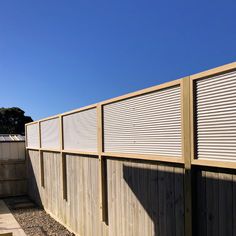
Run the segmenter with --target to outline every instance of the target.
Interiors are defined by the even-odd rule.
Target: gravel
[[[26,197],[13,197],[15,198],[10,198],[4,199],[5,202],[8,206],[14,216],[25,232],[28,236],[73,236],[76,235],[70,232],[66,229],[66,228],[56,221],[48,214],[41,208],[35,205]]]

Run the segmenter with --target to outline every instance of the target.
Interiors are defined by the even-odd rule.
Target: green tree
[[[34,120],[29,116],[24,116],[25,112],[21,109],[17,107],[13,107],[11,108],[0,108],[0,133],[3,134],[20,134],[24,135],[25,131],[25,124]]]

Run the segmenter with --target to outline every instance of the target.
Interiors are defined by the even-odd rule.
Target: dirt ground
[[[74,236],[74,234],[70,232],[63,226],[56,221],[48,214],[42,209],[33,203],[26,197],[13,197],[15,198],[11,198],[3,199],[20,225],[28,236]]]

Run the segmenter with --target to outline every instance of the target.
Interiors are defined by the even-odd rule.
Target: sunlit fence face
[[[181,158],[182,154],[181,147],[181,90],[180,86],[175,86],[147,94],[109,104],[104,106],[104,115],[103,119],[104,127],[104,146],[105,152],[142,154],[154,154],[162,156],[172,156]]]
[[[56,119],[52,119],[44,121],[40,123],[41,145],[42,148],[53,149],[60,149],[60,127],[59,118],[54,118]]]
[[[27,147],[34,148],[38,148],[40,147],[39,134],[39,123],[36,123],[26,126],[26,132],[27,134],[26,139]]]
[[[133,155],[137,154],[149,156],[155,159],[155,155],[158,159],[175,158],[181,162],[183,161],[182,138],[182,112],[181,81],[177,81],[159,89],[152,89],[140,94],[102,105],[102,111],[99,117],[96,106],[83,110],[57,116],[31,124],[26,126],[27,132],[27,148],[40,148],[49,150],[51,149],[60,151],[93,153],[99,155],[98,150],[102,150],[103,153],[112,154],[116,155],[118,153]],[[101,127],[97,126],[101,120]],[[102,142],[97,142],[100,137]],[[102,129],[100,133],[99,128]]]
[[[203,160],[206,159],[212,160],[217,159],[217,160],[234,161],[236,160],[236,71],[199,80],[197,80],[195,84],[195,89],[196,99],[195,97],[196,117],[196,157]]]
[[[91,109],[68,115],[63,117],[63,146],[65,150],[72,150],[93,152],[97,152],[97,115],[96,108],[92,108],[94,109]]]

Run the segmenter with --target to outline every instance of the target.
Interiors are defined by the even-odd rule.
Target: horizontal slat
[[[120,117],[125,116],[135,117],[135,113],[133,112],[141,112],[147,116],[151,116],[149,112],[146,109],[147,107],[142,108],[144,109],[136,109],[138,108],[132,109],[127,109],[127,110],[123,112],[121,108],[121,110],[116,109],[112,110],[109,111],[112,112],[117,113],[122,112],[122,114],[120,114]],[[161,117],[166,117],[171,114],[176,113],[176,108],[178,112],[178,110],[180,110],[181,106],[180,108],[179,104],[175,106],[175,104],[171,104],[171,107],[163,109],[161,108],[156,111],[156,114],[158,114],[157,118],[163,116]],[[108,117],[110,117],[109,113],[107,116]],[[150,109],[152,109],[152,107],[148,107]],[[153,106],[153,109],[156,109],[156,107],[154,108]],[[175,107],[172,107],[173,105]],[[164,111],[164,115],[163,113]],[[134,113],[131,113],[132,112]]]
[[[143,101],[141,100],[137,101],[131,105],[139,105],[134,109],[138,109],[148,105],[150,107],[155,107],[156,105],[160,105],[162,107],[166,107],[171,104],[173,104],[173,103],[178,105],[178,101],[176,101],[176,96],[180,95],[178,94],[180,93],[176,94],[175,94],[170,97],[164,98],[163,98],[158,102],[155,104],[151,104],[147,101]],[[110,109],[113,110],[118,110],[122,108],[118,106],[116,106],[114,105],[114,107]],[[122,101],[120,101],[124,103],[122,104],[125,104],[130,108],[128,103]],[[153,97],[152,99],[158,99],[157,97]],[[162,102],[165,101],[165,103]]]
[[[133,148],[133,149],[126,147],[126,153],[141,154],[151,154],[157,150],[159,150],[157,151],[161,153],[159,154],[167,153],[171,154],[171,153],[176,156],[176,155],[178,156],[179,151],[172,149],[173,150],[168,149],[155,148],[147,147],[149,148],[145,149],[145,152],[142,152],[143,148],[146,148],[146,146],[141,146],[136,148]],[[116,146],[116,149],[120,148],[118,147],[122,148],[124,146]],[[113,153],[118,153],[117,151]]]
[[[209,141],[221,140],[230,141],[235,140],[235,137],[234,136],[230,137],[229,136],[225,137],[223,137],[217,136],[219,137],[214,136],[209,138],[210,137],[204,137],[206,136],[202,137],[201,136],[199,137],[198,138],[199,143],[198,141],[199,144],[202,140],[202,142]]]
[[[225,130],[235,130],[236,128],[236,124],[212,124],[206,123],[208,124],[201,125],[201,127],[198,127],[197,130],[201,132],[202,131],[208,131],[208,130],[210,131],[214,129],[214,131]]]
[[[227,121],[227,125],[228,124],[234,125],[236,121],[236,119],[233,117],[224,117],[222,118],[213,118],[209,119],[205,120],[207,119],[201,120],[203,119],[198,119],[198,124],[215,125],[221,125],[223,120],[223,122]]]
[[[215,77],[203,79],[196,81],[196,114],[197,128],[196,132],[197,136],[197,157],[200,159],[209,159],[236,160],[236,71]]]
[[[223,137],[230,137],[235,135],[236,133],[235,129],[234,131],[233,129],[232,131],[228,129],[229,130],[223,130],[225,131],[220,130],[216,131],[218,130],[210,130],[202,131],[204,130],[199,131],[198,129],[197,133],[199,137],[199,138],[204,137],[212,136],[215,137],[219,136],[222,137],[223,140]]]
[[[201,117],[197,117],[197,121],[205,121],[203,120],[209,121],[215,119],[219,120],[223,118],[224,118],[228,120],[233,118],[234,120],[235,118],[235,114],[227,114],[227,116],[223,114],[219,115],[215,116],[217,115],[211,116],[210,115],[208,116],[206,115]]]
[[[199,116],[207,114],[208,115],[215,115],[213,116],[220,114],[235,114],[236,110],[236,107],[232,107],[228,108],[229,107],[222,108],[224,107],[220,108],[217,108],[216,106],[215,110],[213,107],[212,109],[210,108],[197,109],[197,112]]]
[[[217,160],[225,162],[226,161],[231,161],[235,162],[235,158],[232,156],[228,156],[227,154],[227,156],[219,154],[212,154],[210,157],[209,154],[201,154],[201,159],[199,160],[204,160],[202,159],[209,160]]]
[[[203,95],[207,93],[208,96],[210,97],[216,94],[223,94],[221,95],[227,94],[231,94],[232,92],[232,86],[234,86],[234,82],[230,83],[230,85],[226,84],[227,85],[223,84],[221,86],[209,88],[209,87],[206,89],[202,89],[198,87],[197,86],[198,90],[198,94],[199,96]]]
[[[204,108],[199,108],[196,110],[200,112],[205,111],[210,111],[215,110],[213,111],[220,110],[231,110],[235,109],[236,99],[230,104],[229,103],[227,104],[223,104],[221,105],[215,104],[215,106],[211,105],[213,106],[210,106],[204,105]]]
[[[179,117],[178,117],[174,119],[171,118],[167,121],[165,117],[165,119],[158,119],[158,118],[156,119],[152,117],[153,118],[147,119],[149,120],[142,119],[138,122],[135,122],[134,120],[134,125],[137,126],[143,127],[143,124],[148,125],[148,124],[153,125],[151,124],[153,123],[157,123],[157,124],[162,122],[165,121],[167,123],[168,122],[170,125],[176,122],[181,118]],[[129,126],[129,125],[128,121],[127,123],[123,122],[123,127]],[[115,123],[113,127],[118,127],[120,128],[119,124],[115,125]],[[122,119],[115,119],[115,121],[122,121]],[[159,129],[159,127],[154,127],[157,129]],[[152,121],[152,123],[150,124],[150,121]]]
[[[169,139],[170,138],[179,137],[180,134],[181,136],[181,131],[173,132],[169,132],[154,130],[153,133],[148,134],[148,137],[156,139],[157,136],[155,135],[161,135],[159,136],[167,135]],[[133,139],[129,134],[131,133],[127,130],[118,130],[116,131],[112,130],[115,132],[109,131],[105,134],[109,135],[113,135],[117,137],[121,137],[123,139],[128,139],[130,136],[132,140]],[[147,132],[144,129],[143,131],[139,131],[140,137],[145,137]],[[124,137],[124,135],[127,135],[127,137]],[[173,137],[169,137],[170,135]],[[109,142],[109,140],[106,141]],[[114,138],[113,141],[115,138],[114,136]]]
[[[197,154],[202,155],[200,154],[212,156],[216,155],[220,156],[220,155],[224,156],[235,157],[235,151],[231,150],[232,151],[226,150],[219,150],[215,149],[214,151],[203,149],[202,150],[197,152],[199,153]]]
[[[217,93],[213,95],[204,97],[205,96],[199,97],[197,98],[197,102],[199,103],[203,102],[204,104],[204,100],[206,103],[214,100],[212,99],[215,99],[215,101],[219,101],[222,100],[223,102],[223,100],[235,98],[234,94],[230,91],[230,92],[221,93]]]
[[[211,79],[210,81],[211,77],[208,79],[201,79],[197,82],[200,82],[198,83],[199,87],[201,84],[202,86],[207,84],[210,85],[208,84],[212,85],[210,84],[214,85],[214,83],[222,82],[222,80],[228,81],[226,80],[228,79],[229,81],[232,77],[233,79],[235,75],[235,71],[234,71],[227,73],[214,76],[212,80]]]
[[[168,127],[169,129],[173,128],[173,130],[176,129],[176,130],[180,130],[180,126],[176,126],[176,125],[172,123],[168,124],[163,124],[155,122],[153,122],[154,125],[155,123],[157,127],[156,127],[152,130],[166,130]],[[126,128],[127,127],[131,127],[126,125],[124,125],[122,128],[118,129],[118,127],[116,126],[113,128],[115,129],[121,130]],[[146,124],[148,123],[141,123],[146,126],[145,127],[152,127],[152,125],[150,123]],[[135,124],[131,125],[134,127],[141,127],[143,130],[144,128],[143,126]],[[108,126],[106,127],[113,127],[110,125]]]
[[[201,118],[205,118],[203,117],[209,118],[207,117],[212,118],[216,118],[221,117],[225,115],[225,117],[235,117],[235,111],[221,111],[217,112],[212,112],[206,113],[202,113],[198,115],[200,119]]]
[[[176,86],[162,90],[117,102],[110,104],[104,106],[104,146],[105,152],[120,153],[125,153],[154,154],[168,156],[168,155],[180,157],[182,156],[181,147],[181,108],[180,87]]]
[[[142,142],[141,144],[140,140],[138,141],[133,141],[132,139],[128,139],[122,140],[122,138],[119,139],[117,139],[112,142],[108,142],[107,145],[112,145],[112,147],[116,146],[120,146],[127,147],[131,145],[132,146],[144,145],[146,146],[150,145],[152,146],[159,145],[168,147],[168,144],[172,146],[174,145],[179,146],[182,144],[177,140],[173,139],[168,141],[168,139],[167,138],[162,141],[158,141],[152,142],[154,141],[146,142]],[[157,148],[156,146],[155,148]],[[134,144],[136,145],[133,145]]]
[[[214,106],[225,105],[233,103],[235,103],[236,99],[235,96],[231,95],[230,97],[224,98],[220,97],[220,99],[216,99],[208,101],[203,100],[201,101],[198,100],[198,105],[203,105],[203,103],[206,107],[209,106]]]
[[[216,140],[218,139],[212,140],[212,139],[210,140],[202,138],[203,142],[204,140],[204,145],[207,145],[208,144],[212,146],[217,145],[221,145],[221,144],[225,146],[227,145],[232,146],[236,145],[236,141],[233,139],[229,140],[231,139],[220,139]]]
[[[220,153],[222,152],[223,153],[229,152],[230,154],[230,152],[235,153],[236,147],[230,146],[216,145],[214,148],[214,150]],[[209,151],[212,151],[212,146],[208,145],[210,146],[205,145],[201,145],[201,150],[202,152],[207,151],[205,152]]]

